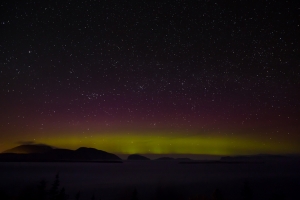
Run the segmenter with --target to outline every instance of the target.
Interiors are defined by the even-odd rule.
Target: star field
[[[25,142],[43,143],[66,148],[77,148],[84,145],[116,153],[193,154],[212,154],[223,155],[265,153],[299,153],[300,131],[299,119],[300,113],[300,97],[299,4],[295,1],[200,1],[38,1],[15,1],[1,2],[1,26],[0,111],[0,151]],[[164,147],[158,149],[159,144]]]

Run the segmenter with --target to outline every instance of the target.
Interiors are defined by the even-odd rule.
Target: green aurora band
[[[210,135],[187,135],[172,132],[172,134],[160,132],[151,133],[151,132],[141,134],[137,133],[112,132],[108,133],[98,134],[97,133],[93,134],[89,137],[83,137],[79,134],[71,135],[61,133],[60,136],[51,137],[50,134],[43,138],[39,138],[39,142],[54,146],[60,148],[64,148],[75,149],[84,146],[98,149],[117,154],[187,154],[225,155],[240,155],[263,154],[289,154],[300,153],[299,148],[297,144],[282,140],[277,140],[268,138],[239,136],[221,136],[212,134]]]

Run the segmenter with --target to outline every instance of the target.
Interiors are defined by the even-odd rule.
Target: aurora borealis
[[[162,154],[179,155],[183,154],[230,155],[265,154],[300,154],[300,101],[299,6],[293,1],[235,1],[230,3],[222,1],[77,1],[24,1],[16,0],[1,3],[0,127],[0,152],[23,143],[46,144],[61,148],[75,149],[82,146],[87,146],[118,154]]]

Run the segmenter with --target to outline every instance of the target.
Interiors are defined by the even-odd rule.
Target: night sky
[[[0,108],[0,152],[21,144],[46,144],[61,148],[75,149],[82,146],[92,147],[117,154],[200,154],[223,155],[264,154],[291,154],[300,153],[300,37],[299,2],[290,0],[232,1],[174,1],[93,0],[88,1],[44,0],[11,0],[1,2],[1,25]]]

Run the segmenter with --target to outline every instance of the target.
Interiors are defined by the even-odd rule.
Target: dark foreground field
[[[231,200],[250,199],[256,200],[265,199],[292,200],[300,198],[300,165],[298,161],[280,162],[248,163],[206,163],[180,164],[175,161],[163,161],[159,162],[151,161],[126,161],[122,163],[30,163],[4,162],[0,163],[0,199],[36,199],[40,200],[45,199],[67,199],[71,200],[75,199],[86,200],[90,199],[101,200],[137,199],[141,200],[186,199],[226,199]]]

